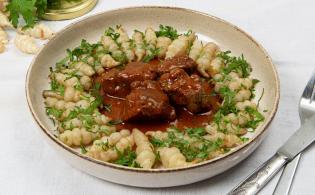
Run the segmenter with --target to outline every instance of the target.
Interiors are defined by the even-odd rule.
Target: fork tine
[[[307,84],[303,92],[302,97],[306,99],[309,99],[311,104],[312,100],[313,98],[314,100],[314,95],[315,89],[314,91],[315,83],[315,71],[313,71],[312,75]]]

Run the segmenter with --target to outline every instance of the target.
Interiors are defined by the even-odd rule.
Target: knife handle
[[[242,182],[237,186],[230,192],[227,194],[232,195],[252,195],[257,194],[280,169],[288,162],[288,158],[278,153],[274,155],[257,169]]]

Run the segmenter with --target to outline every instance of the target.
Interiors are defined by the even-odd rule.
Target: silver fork
[[[301,122],[301,127],[287,140],[283,146],[281,146],[274,156],[273,156],[257,169],[242,182],[228,193],[230,195],[240,195],[238,194],[250,195],[257,194],[280,169],[287,163],[292,160],[310,144],[314,142],[315,136],[314,128],[315,118],[315,71],[314,71],[303,92],[299,105],[299,111]]]
[[[300,99],[299,110],[300,120],[302,125],[304,123],[306,119],[310,118],[314,113],[315,109],[315,106],[311,104],[314,100],[315,88],[314,90],[315,80],[315,70],[312,75],[312,76],[308,82]],[[294,177],[297,167],[298,166],[301,154],[297,155],[292,161],[287,164],[283,171],[275,189],[273,193],[273,195],[288,195],[290,191]]]

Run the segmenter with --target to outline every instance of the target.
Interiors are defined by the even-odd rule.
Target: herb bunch
[[[43,16],[47,9],[47,7],[58,7],[60,6],[62,1],[69,1],[67,2],[75,1],[79,1],[77,0],[11,0],[8,5],[7,4],[6,11],[10,12],[9,18],[14,27],[17,27],[19,23],[19,18],[21,17],[24,19],[25,23],[25,27],[31,27]]]

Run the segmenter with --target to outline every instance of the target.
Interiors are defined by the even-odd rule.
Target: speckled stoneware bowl
[[[86,18],[67,27],[56,35],[38,54],[29,68],[26,81],[26,92],[28,104],[35,120],[39,126],[42,137],[48,141],[65,160],[75,167],[94,176],[113,182],[132,186],[147,187],[166,187],[183,185],[203,180],[214,176],[225,171],[234,166],[245,158],[254,151],[264,138],[267,132],[267,128],[274,116],[276,112],[279,100],[279,80],[274,66],[265,50],[250,36],[235,26],[218,18],[202,13],[190,10],[180,8],[160,7],[134,7],[114,10],[105,12]],[[139,29],[144,30],[146,26],[151,26],[157,29],[160,24],[173,26],[180,31],[185,31],[192,29],[198,33],[199,38],[206,41],[213,40],[220,46],[222,50],[231,50],[233,54],[238,55],[243,54],[250,63],[253,69],[252,76],[261,80],[256,89],[256,94],[261,94],[264,88],[264,95],[260,103],[260,108],[268,110],[265,114],[266,118],[263,124],[260,125],[255,132],[249,135],[252,138],[246,143],[217,158],[197,164],[193,166],[185,168],[145,170],[141,169],[124,167],[109,163],[99,161],[85,156],[67,146],[53,136],[51,131],[55,128],[45,113],[45,107],[42,96],[42,91],[48,88],[49,82],[48,76],[50,66],[54,66],[57,61],[65,56],[65,50],[79,45],[81,39],[85,39],[89,41],[97,41],[104,31],[105,27],[114,26],[121,23],[128,31],[131,34],[134,29]]]

